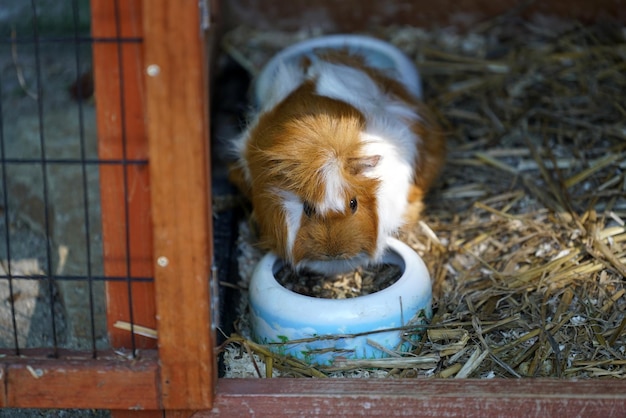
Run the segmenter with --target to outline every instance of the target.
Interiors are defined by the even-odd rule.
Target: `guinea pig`
[[[273,252],[297,269],[304,268],[328,274],[346,271],[362,265],[379,263],[385,250],[387,237],[416,222],[422,209],[422,199],[442,168],[445,155],[445,141],[440,129],[427,109],[393,74],[367,65],[365,57],[343,50],[329,50],[297,63],[283,63],[277,71],[270,93],[234,144],[236,162],[231,165],[229,177],[250,200],[258,230],[259,246]]]

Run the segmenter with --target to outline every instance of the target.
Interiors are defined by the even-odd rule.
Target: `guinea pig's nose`
[[[336,251],[327,251],[325,255],[327,259],[341,259],[346,258],[345,253]]]
[[[326,241],[324,247],[324,252],[326,257],[333,259],[338,259],[346,257],[345,248],[345,244],[332,233],[332,228],[328,228],[328,232],[326,236]],[[336,234],[336,231],[333,233]]]
[[[338,258],[341,256],[341,252],[333,245],[329,243],[325,247],[323,252],[325,257],[326,258],[331,259]]]

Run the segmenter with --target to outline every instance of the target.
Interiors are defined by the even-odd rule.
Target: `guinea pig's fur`
[[[276,75],[271,93],[235,144],[238,159],[231,167],[230,178],[251,201],[259,235],[259,245],[278,254],[281,258],[297,268],[307,268],[327,273],[340,272],[363,264],[379,262],[385,250],[387,237],[395,234],[403,227],[417,222],[422,206],[422,198],[440,170],[446,153],[444,139],[425,107],[398,81],[380,70],[368,67],[362,57],[342,51],[330,51],[306,62],[281,66]]]

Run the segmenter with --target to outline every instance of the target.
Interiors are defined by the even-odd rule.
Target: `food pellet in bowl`
[[[390,286],[398,280],[402,274],[401,267],[395,264],[385,263],[382,264],[359,268],[350,272],[334,275],[326,275],[309,271],[302,271],[298,272],[287,266],[283,266],[275,275],[276,280],[287,289],[300,294],[317,298],[336,299],[343,299],[363,296],[380,291]]]

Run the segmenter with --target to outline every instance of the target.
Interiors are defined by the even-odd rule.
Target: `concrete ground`
[[[83,152],[86,158],[97,158],[95,111],[93,99],[80,103],[70,94],[70,88],[80,76],[91,69],[91,49],[89,43],[76,44],[72,41],[74,34],[73,1],[36,1],[40,42],[37,46],[32,41],[32,11],[30,2],[3,2],[0,6],[0,49],[1,137],[6,158],[23,162],[5,164],[0,176],[6,176],[0,184],[0,274],[7,274],[9,266],[14,274],[31,276],[48,272],[59,275],[86,276],[89,266],[93,275],[102,275],[102,250],[100,224],[98,165],[88,165],[85,169],[79,164],[47,164],[45,171],[47,182],[44,183],[44,169],[38,158],[79,160]],[[92,290],[94,303],[91,307],[88,284],[74,281],[13,280],[12,299],[18,326],[18,342],[20,347],[50,347],[53,343],[51,320],[54,316],[57,345],[64,348],[89,349],[91,342],[91,308],[95,312],[96,334],[100,347],[105,345],[104,285],[96,282]],[[8,280],[0,282],[0,347],[11,348],[15,345]],[[80,35],[89,36],[88,18],[89,14],[88,1],[80,0],[78,4]],[[11,250],[11,267],[6,263],[8,246]],[[86,227],[88,222],[90,236],[87,242]],[[59,38],[67,39],[62,42],[49,42]],[[92,253],[87,261],[87,245]],[[23,160],[35,160],[27,164]]]

